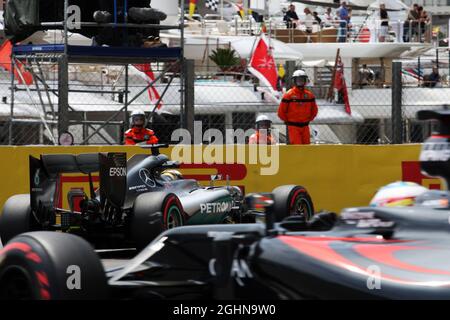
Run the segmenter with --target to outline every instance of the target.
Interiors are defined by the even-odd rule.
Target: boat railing
[[[201,22],[195,22],[189,26],[191,32],[206,35],[211,34],[241,36],[257,35],[264,31],[268,35],[286,43],[332,43],[336,42],[365,43],[390,42],[400,43],[404,42],[425,43],[430,43],[434,41],[439,41],[436,34],[433,34],[431,21],[416,21],[412,20],[406,21],[390,20],[387,28],[381,25],[382,20],[373,20],[355,23],[343,20],[323,21],[319,24],[316,22],[306,24],[300,20],[294,28],[284,23],[281,18],[270,18],[263,22],[257,22],[251,17],[243,18],[236,16],[232,21],[216,20],[204,20]]]
[[[387,28],[381,25],[382,20],[373,20],[369,23],[354,23],[343,20],[336,20],[332,21],[327,21],[320,24],[314,24],[309,28],[301,24],[295,28],[290,28],[283,23],[277,22],[269,22],[272,35],[278,40],[288,43],[327,43],[331,42],[364,43],[391,42],[400,43],[404,42],[429,43],[436,40],[436,35],[433,36],[431,22],[422,22],[412,23],[396,20],[390,20]],[[408,27],[410,25],[415,27]]]

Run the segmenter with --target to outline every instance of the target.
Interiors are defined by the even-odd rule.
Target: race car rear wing
[[[125,200],[126,190],[126,178],[127,174],[126,153],[93,153],[76,155],[70,154],[57,154],[41,155],[39,159],[29,156],[30,184],[30,199],[32,209],[36,212],[41,212],[55,209],[57,198],[58,188],[62,173],[80,173],[88,175],[90,187],[90,197],[94,198],[95,194],[92,177],[93,173],[99,172],[100,188],[100,199],[102,206],[107,202],[118,207],[122,207]]]

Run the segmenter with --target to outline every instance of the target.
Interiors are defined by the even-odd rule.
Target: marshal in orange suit
[[[278,117],[287,125],[289,142],[291,144],[310,144],[310,131],[309,124],[317,116],[318,110],[314,94],[304,87],[308,83],[308,78],[304,70],[298,70],[293,73],[292,79],[294,86],[284,94],[278,110]]]

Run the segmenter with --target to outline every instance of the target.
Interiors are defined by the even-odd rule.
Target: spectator
[[[418,41],[420,42],[422,32],[421,30],[423,25],[422,22],[423,12],[423,8],[424,7],[420,6],[418,8],[418,24],[416,34],[417,34],[419,38]]]
[[[370,68],[368,68],[366,64],[363,64],[361,68],[359,70],[359,84],[362,89],[363,86],[372,85],[375,79],[375,75],[374,71]]]
[[[338,10],[338,14],[340,22],[339,23],[339,42],[346,42],[347,34],[347,25],[349,20],[347,4],[344,0]]]
[[[312,14],[315,21],[320,27],[322,22],[322,21],[318,15],[318,14],[315,10]]]
[[[348,33],[349,31],[348,37],[351,38],[352,28],[351,17],[352,19],[352,9],[350,6],[348,9],[348,20],[347,27]]]
[[[313,25],[315,20],[311,13],[310,9],[309,8],[305,8],[304,10],[305,18],[305,22],[306,32],[308,33],[312,33]]]
[[[291,4],[289,5],[289,9],[286,13],[283,19],[285,21],[287,28],[296,28],[299,20],[298,16],[295,10],[295,5]]]
[[[417,28],[419,17],[419,13],[418,8],[420,7],[416,4],[413,4],[413,8],[409,11],[407,19],[404,24],[404,42],[408,42],[412,41],[412,37],[416,34],[417,34]]]
[[[333,25],[334,18],[331,7],[328,7],[323,17],[324,26],[327,27],[329,27]]]
[[[423,86],[426,87],[433,88],[437,86],[440,81],[440,77],[438,68],[435,65],[432,69],[432,70],[431,74],[427,75],[424,76],[424,81]]]
[[[388,37],[389,19],[388,14],[384,3],[381,3],[380,6],[380,18],[381,22],[379,36],[379,42],[385,42],[387,35]]]
[[[422,35],[425,33],[427,24],[429,23],[430,19],[427,12],[421,7],[418,8],[422,8],[421,13],[419,18],[420,28],[420,42],[422,42]],[[427,41],[426,39],[425,41]]]

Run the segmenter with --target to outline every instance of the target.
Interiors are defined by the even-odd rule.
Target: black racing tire
[[[289,216],[294,216],[303,215],[306,221],[310,220],[314,214],[314,206],[311,197],[305,188],[301,186],[293,185],[283,185],[285,186],[280,186],[274,189],[272,192],[274,199],[274,210],[276,217],[276,221],[279,222],[285,218]]]
[[[39,226],[32,213],[30,202],[30,194],[18,194],[20,195],[15,195],[9,198],[4,205],[2,213],[0,216],[0,237],[3,244],[4,245],[14,237],[22,233],[39,230]]]
[[[106,299],[110,296],[106,276],[101,261],[89,243],[77,236],[64,233],[40,231],[22,234],[12,239],[8,243],[0,252],[0,300],[15,300],[87,300]]]
[[[179,199],[175,194],[163,192],[152,192],[139,195],[136,199],[133,208],[133,214],[131,220],[131,235],[136,245],[139,250],[144,248],[160,234],[166,230],[183,225],[184,223],[184,213],[183,208]]]

